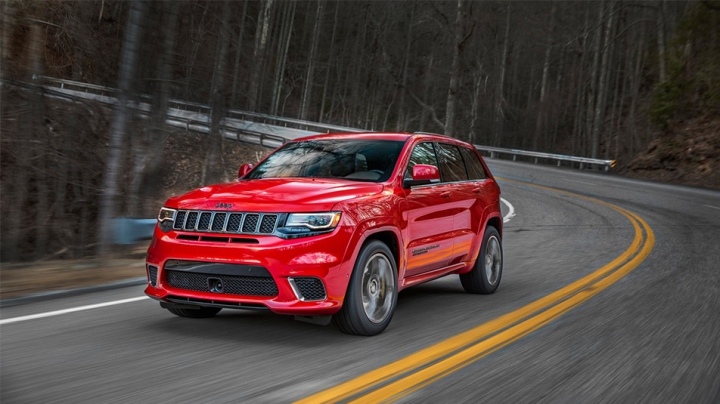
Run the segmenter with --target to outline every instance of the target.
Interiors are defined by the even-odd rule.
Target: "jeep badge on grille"
[[[222,208],[229,209],[232,207],[232,203],[226,203],[220,202],[215,205],[215,208]]]

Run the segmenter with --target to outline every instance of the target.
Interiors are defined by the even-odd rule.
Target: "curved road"
[[[9,319],[142,296],[141,286],[5,308],[0,311],[0,399],[3,403],[76,402],[249,402],[272,403],[323,399],[365,402],[389,401],[438,403],[481,402],[667,402],[720,403],[720,193],[490,159],[491,170],[500,178],[503,195],[513,206],[516,214],[504,226],[505,271],[498,293],[487,296],[465,295],[455,275],[402,291],[393,323],[382,335],[370,338],[346,336],[331,327],[313,326],[269,313],[224,310],[217,318],[202,320],[176,318],[147,299],[15,322]]]

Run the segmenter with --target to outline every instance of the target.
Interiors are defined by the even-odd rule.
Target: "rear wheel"
[[[181,317],[192,318],[208,318],[214,316],[221,311],[221,308],[207,307],[201,307],[198,309],[180,309],[168,308],[167,310],[173,314]]]
[[[491,294],[495,292],[501,280],[503,267],[503,254],[501,241],[499,233],[494,227],[488,226],[485,231],[481,248],[475,266],[472,271],[460,275],[460,279],[463,287],[466,292],[476,294]]]
[[[333,323],[344,333],[356,335],[370,336],[379,334],[387,327],[391,320],[397,301],[397,269],[392,254],[387,245],[377,240],[373,240],[363,247],[355,264],[343,305],[340,311],[333,316]]]

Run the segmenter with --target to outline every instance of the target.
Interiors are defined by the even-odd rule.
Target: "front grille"
[[[242,232],[247,233],[253,233],[256,231],[258,222],[259,215],[255,214],[247,214],[243,223],[243,225]]]
[[[298,297],[303,300],[324,300],[326,297],[326,292],[323,284],[320,279],[312,277],[299,277],[291,279],[296,288],[296,292],[299,296]]]
[[[277,221],[277,216],[275,215],[264,215],[260,226],[259,233],[272,233],[274,229],[276,221]]]
[[[185,211],[178,211],[176,215],[176,216],[173,227],[175,229],[182,229],[183,227],[187,212]]]
[[[153,265],[147,265],[148,276],[149,282],[151,286],[155,287],[157,283],[157,279],[158,267]]]
[[[198,223],[197,230],[202,231],[207,231],[209,227],[212,214],[211,212],[203,212],[200,216],[199,222]]]
[[[228,223],[226,229],[227,232],[236,232],[239,230],[242,219],[242,214],[231,214],[229,220],[228,218]]]
[[[278,292],[277,286],[273,278],[244,276],[222,275],[207,274],[182,271],[167,270],[167,283],[174,288],[202,292],[211,292],[208,282],[208,278],[220,279],[223,285],[223,294],[255,296],[276,296]]]
[[[198,212],[189,212],[184,228],[186,230],[194,230],[198,215]]]
[[[195,231],[219,233],[254,234],[273,234],[279,218],[279,214],[274,214],[230,212],[198,211],[180,210],[176,213],[173,225],[173,230]]]
[[[211,231],[216,232],[222,231],[223,227],[224,227],[225,221],[227,214],[223,212],[219,213],[216,213],[214,217],[212,226]]]

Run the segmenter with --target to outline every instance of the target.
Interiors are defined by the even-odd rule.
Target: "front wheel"
[[[390,322],[397,302],[397,268],[391,252],[387,245],[377,240],[373,240],[363,247],[355,264],[343,305],[340,311],[333,316],[333,322],[340,331],[347,334],[369,336],[376,335],[385,330]]]
[[[483,241],[478,258],[472,271],[460,275],[461,284],[467,293],[480,294],[491,294],[495,292],[501,280],[503,267],[503,254],[501,241],[499,233],[494,227],[488,226],[483,237]]]

